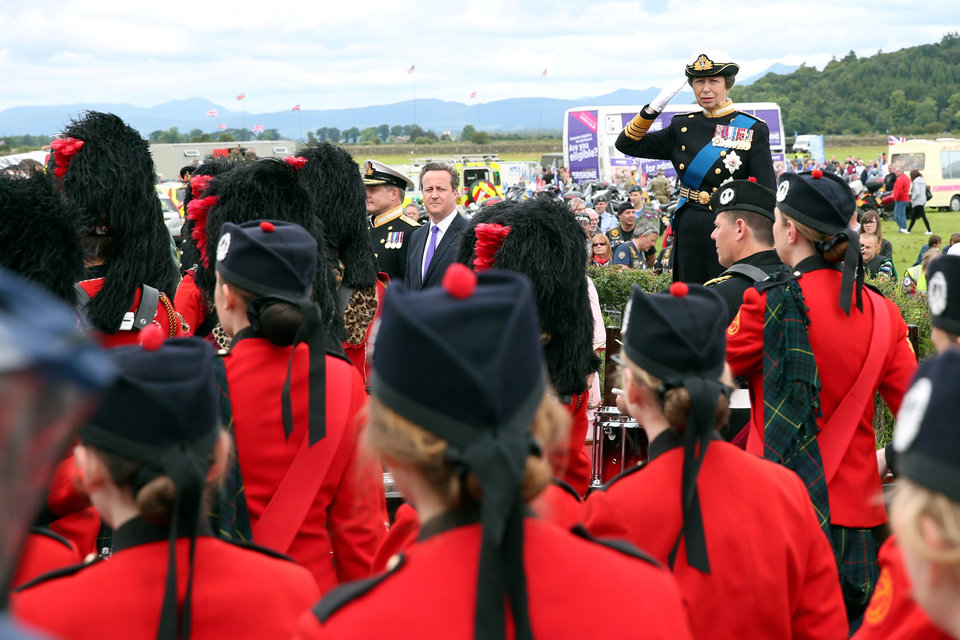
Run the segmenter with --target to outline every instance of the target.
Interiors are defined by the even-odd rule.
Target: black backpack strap
[[[160,298],[160,294],[158,290],[145,284],[141,286],[141,298],[140,303],[135,313],[134,319],[133,330],[140,330],[147,326],[156,317],[157,308]]]
[[[742,263],[733,265],[720,275],[731,274],[739,274],[745,276],[755,282],[759,282],[766,279],[769,275],[769,274],[758,267],[753,265]]]
[[[86,309],[91,299],[89,294],[79,283],[75,283],[74,287],[76,294],[76,308],[81,330],[86,331],[93,329],[86,312]]]

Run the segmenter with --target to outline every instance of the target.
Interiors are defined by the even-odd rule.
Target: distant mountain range
[[[573,100],[530,98],[514,98],[473,105],[431,99],[411,100],[390,104],[344,109],[287,111],[253,114],[231,110],[202,98],[179,100],[147,108],[123,104],[82,104],[10,108],[0,112],[0,135],[51,135],[62,130],[67,122],[86,109],[115,113],[146,136],[155,131],[177,127],[182,133],[197,129],[215,134],[217,124],[224,123],[230,128],[249,128],[260,123],[267,129],[277,129],[284,139],[301,139],[307,131],[323,127],[335,127],[342,130],[352,127],[364,128],[383,124],[398,125],[416,123],[425,129],[458,133],[469,123],[479,130],[506,132],[560,130],[565,110],[578,106],[643,105],[657,95],[659,88],[651,87],[643,90],[622,89],[603,95],[578,98]],[[798,68],[775,64],[765,71],[738,83],[749,84],[768,73],[788,73]],[[673,100],[678,103],[690,103],[694,100],[691,91],[683,91]],[[216,117],[207,117],[207,111],[216,108]]]

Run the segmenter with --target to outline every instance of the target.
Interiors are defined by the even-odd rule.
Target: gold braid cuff
[[[625,128],[623,133],[629,138],[638,141],[642,139],[659,114],[656,115],[652,118],[645,117],[642,109]]]

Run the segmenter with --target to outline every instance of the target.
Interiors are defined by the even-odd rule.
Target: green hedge
[[[601,308],[604,314],[605,324],[609,325],[612,320],[618,327],[621,323],[612,318],[613,314],[622,312],[630,296],[633,284],[639,284],[645,292],[656,293],[667,289],[672,281],[672,276],[668,273],[659,275],[652,271],[645,270],[623,269],[611,266],[590,266],[587,273],[596,286]]]
[[[634,283],[638,283],[645,292],[655,293],[667,289],[672,281],[670,274],[659,275],[649,271],[592,266],[588,270],[588,274],[595,284],[606,324],[621,325],[619,315],[628,300]],[[922,294],[911,295],[905,292],[900,282],[872,278],[867,280],[898,306],[905,323],[918,326],[919,340],[919,359],[923,360],[934,351],[930,341],[930,325],[926,296]],[[878,394],[876,400],[875,427],[878,446],[885,446],[892,436],[894,418]]]

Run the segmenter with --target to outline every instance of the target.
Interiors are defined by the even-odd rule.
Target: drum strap
[[[759,282],[765,279],[770,275],[757,266],[745,263],[738,263],[733,265],[721,274],[721,276],[731,274],[740,274],[745,276],[755,282]]]
[[[304,433],[300,446],[291,464],[270,501],[253,528],[253,540],[257,544],[287,553],[310,509],[334,459],[341,440],[345,432],[350,430],[348,422],[357,404],[353,400],[346,402],[336,394],[342,390],[339,385],[327,383],[325,391],[326,395],[327,428],[325,437],[311,447],[309,433]]]
[[[819,433],[819,441],[826,482],[829,483],[835,475],[842,459],[846,453],[863,413],[864,408],[873,395],[879,379],[884,373],[883,362],[887,352],[888,338],[892,324],[891,317],[892,310],[883,304],[874,304],[874,324],[865,361],[856,380]]]

